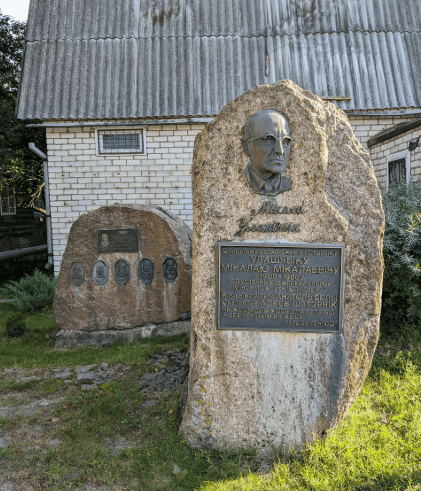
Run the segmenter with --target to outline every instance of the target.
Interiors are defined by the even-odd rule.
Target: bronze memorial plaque
[[[112,230],[98,230],[98,247],[99,253],[129,252],[139,252],[139,231],[136,229],[116,229]]]
[[[218,329],[274,330],[285,331],[340,332],[341,328],[344,291],[344,266],[345,246],[340,244],[316,244],[220,242],[218,248]]]

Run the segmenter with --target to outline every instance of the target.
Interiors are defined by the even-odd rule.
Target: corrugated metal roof
[[[274,36],[274,56],[275,72],[272,76],[273,79],[291,79],[304,88],[322,97],[345,95],[351,97],[351,101],[336,103],[343,109],[354,110],[417,107],[421,106],[421,86],[419,82],[421,75],[421,65],[414,60],[421,60],[421,34],[399,33],[351,33],[285,36]]]
[[[36,115],[41,118],[96,118],[212,115],[217,114],[224,104],[232,100],[249,88],[262,83],[265,70],[265,38],[220,37],[198,38],[179,38],[129,39],[35,42],[27,45],[26,60],[21,89],[18,117],[24,118]],[[244,60],[240,65],[237,60]]]
[[[421,26],[420,0],[240,0],[55,0],[31,0],[24,64],[18,107],[18,118],[60,119],[133,118],[184,116],[205,116],[217,114],[224,105],[255,85],[288,78],[321,97],[351,96],[351,103],[337,103],[343,109],[358,110],[421,106],[421,74],[421,32],[411,32]],[[383,26],[388,32],[361,32],[368,30],[382,31]]]
[[[134,38],[165,37],[240,36],[253,37],[266,35],[269,24],[273,34],[284,35],[366,31],[421,32],[421,9],[419,0],[197,0],[31,0],[27,36],[27,41],[62,39]]]

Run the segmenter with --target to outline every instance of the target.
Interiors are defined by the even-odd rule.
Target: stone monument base
[[[183,334],[188,334],[190,331],[190,320],[185,321],[180,321],[158,324],[158,325],[150,323],[141,327],[136,327],[131,329],[117,330],[83,331],[72,331],[62,330],[57,333],[55,337],[55,348],[64,347],[70,347],[75,346],[82,347],[90,345],[95,345],[101,347],[105,345],[119,341],[132,342],[137,339],[154,337],[159,335],[163,336],[167,336]]]

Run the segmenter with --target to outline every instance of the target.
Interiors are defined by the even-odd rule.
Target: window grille
[[[144,140],[143,129],[136,130],[108,130],[98,131],[98,144],[99,154],[104,154],[137,153],[144,154]]]
[[[11,193],[7,187],[2,190],[1,194],[0,207],[0,214],[3,215],[7,215],[16,214],[16,200],[15,195]]]

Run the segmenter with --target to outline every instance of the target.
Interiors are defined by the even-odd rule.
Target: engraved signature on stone
[[[279,231],[288,232],[300,232],[300,224],[294,223],[285,223],[277,222],[262,224],[250,224],[253,218],[258,215],[273,214],[301,214],[305,213],[304,205],[292,206],[286,206],[278,205],[272,201],[264,201],[259,210],[251,210],[250,217],[243,217],[239,219],[239,229],[234,234],[234,236],[241,236],[245,232],[249,231],[266,232],[275,232]]]

